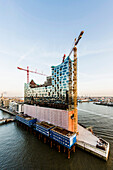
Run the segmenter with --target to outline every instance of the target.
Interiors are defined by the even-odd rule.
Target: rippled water
[[[56,149],[51,149],[48,144],[45,144],[39,140],[34,136],[25,130],[21,127],[17,126],[16,122],[14,123],[8,123],[10,124],[0,126],[0,170],[14,169],[21,170],[25,169],[26,170],[36,170],[34,169],[43,170],[49,170],[47,169],[53,170],[57,169],[66,170],[74,170],[72,169],[81,170],[113,170],[113,107],[95,105],[92,103],[83,103],[78,105],[78,114],[79,122],[85,126],[87,127],[92,125],[94,133],[100,136],[106,140],[110,143],[110,153],[108,161],[106,162],[78,148],[77,148],[75,153],[71,153],[71,159],[69,160],[67,159],[67,155],[63,153],[64,152],[58,153]],[[7,113],[0,111],[0,118],[6,117],[10,117]]]

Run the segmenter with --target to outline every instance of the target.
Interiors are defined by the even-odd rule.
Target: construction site
[[[24,84],[24,113],[16,115],[16,119],[19,125],[27,128],[25,129],[32,131],[36,136],[37,134],[39,139],[43,139],[44,143],[49,143],[51,147],[56,146],[59,153],[62,147],[64,151],[68,153],[68,159],[70,159],[70,155],[71,151],[76,152],[75,146],[77,146],[105,160],[109,159],[108,158],[109,152],[109,143],[103,139],[97,136],[93,133],[91,129],[87,129],[78,123],[77,99],[77,45],[82,37],[85,31],[81,31],[81,32],[77,39],[75,39],[74,46],[67,57],[64,53],[64,55],[61,64],[55,66],[51,66],[51,77],[44,74],[29,70],[28,65],[26,69],[20,67],[16,67],[19,69],[27,72],[27,83]],[[29,73],[39,74],[39,75],[47,77],[45,82],[42,84],[37,84],[33,80],[29,81]],[[71,59],[71,55],[73,55],[73,59]]]

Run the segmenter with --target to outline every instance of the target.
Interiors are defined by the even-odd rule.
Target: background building
[[[14,112],[20,113],[24,112],[24,104],[22,103],[18,103],[14,101],[11,101],[9,104],[9,111]]]

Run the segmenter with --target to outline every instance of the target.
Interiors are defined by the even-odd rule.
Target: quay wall
[[[8,110],[8,109],[0,107],[0,111],[1,110],[10,114],[11,115],[16,116],[18,114],[11,111]]]

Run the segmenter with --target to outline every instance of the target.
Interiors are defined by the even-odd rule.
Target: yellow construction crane
[[[77,134],[78,117],[77,108],[77,47],[76,47],[80,39],[81,39],[84,32],[85,31],[81,31],[81,32],[77,40],[75,38],[75,42],[74,46],[71,51],[69,55],[69,57],[74,50],[74,55],[73,70],[73,93],[74,97],[73,95],[74,103],[74,130]],[[71,88],[71,87],[70,85],[69,94],[72,95]],[[72,97],[70,96],[69,96],[70,98]],[[70,102],[69,105],[71,104]],[[70,83],[71,85],[71,82]]]

